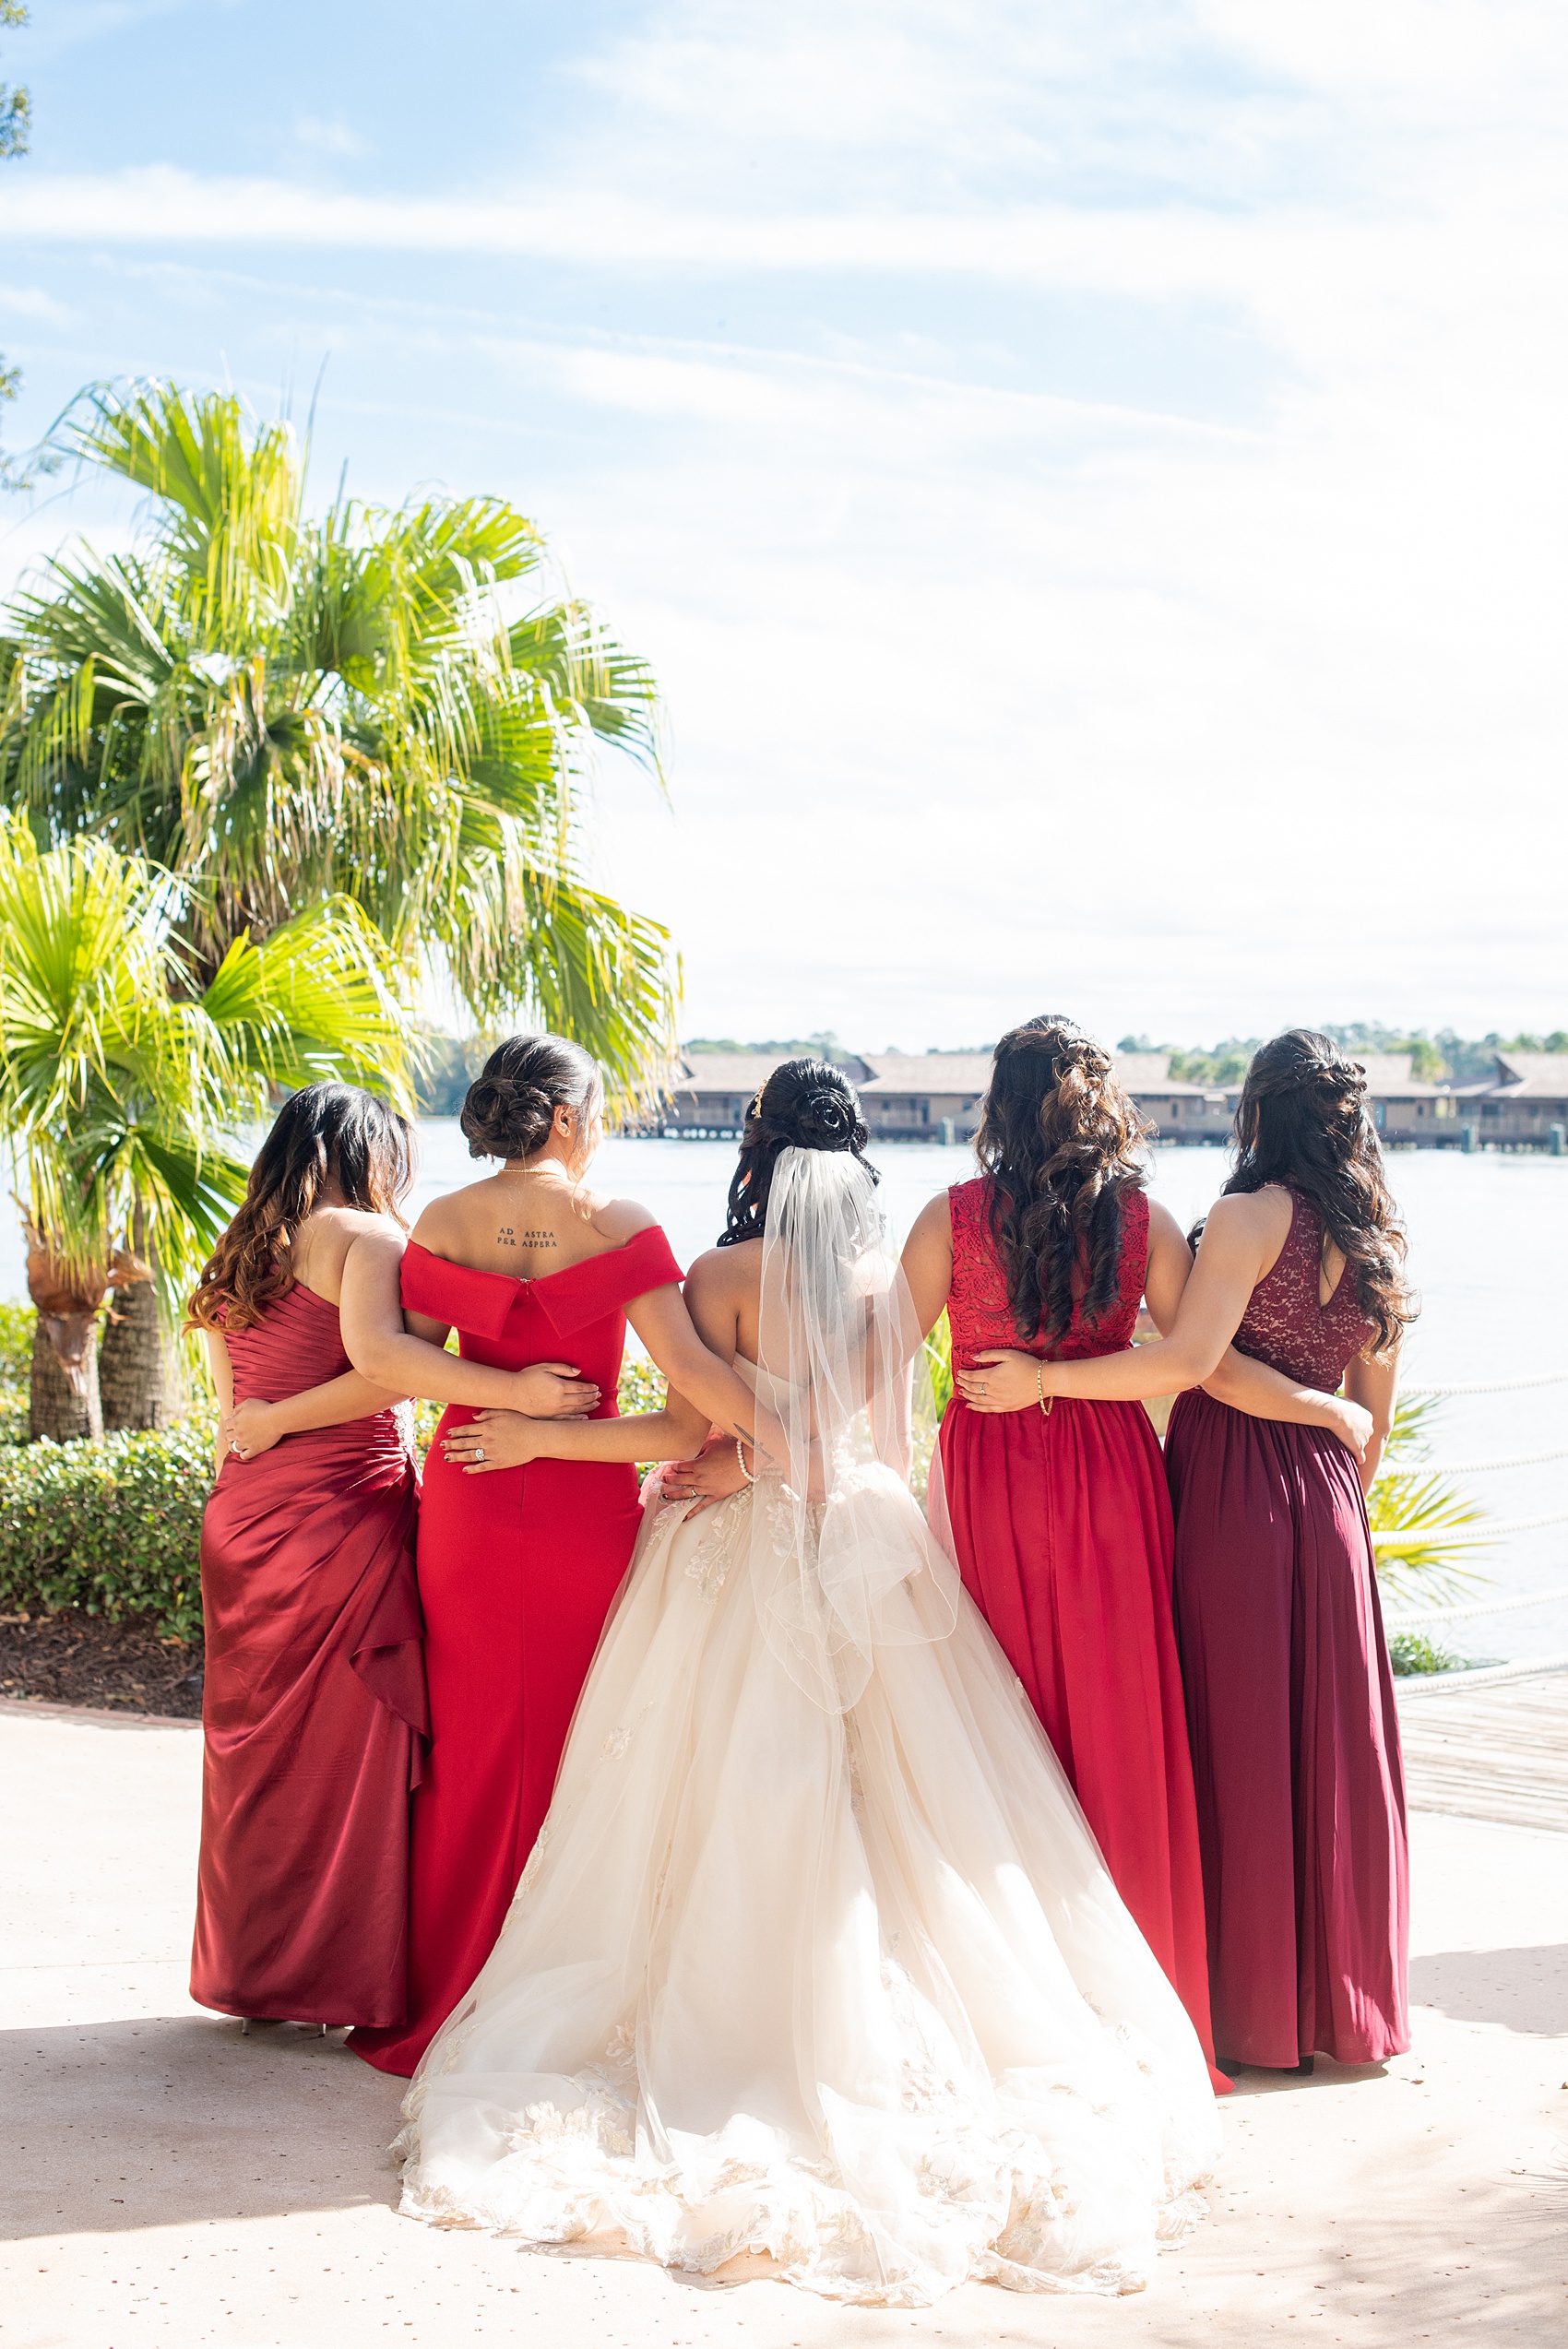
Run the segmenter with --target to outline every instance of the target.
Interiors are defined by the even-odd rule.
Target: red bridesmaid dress
[[[202,1823],[191,1995],[199,2004],[231,2013],[331,2024],[398,2025],[405,2015],[410,1792],[420,1777],[426,1714],[414,1557],[417,1479],[399,1417],[390,1409],[341,1426],[289,1435],[252,1462],[226,1456],[203,1520],[201,1568],[206,1638]],[[348,1371],[336,1307],[298,1283],[250,1329],[226,1335],[236,1399],[280,1400]]]
[[[1055,1398],[1049,1412],[975,1413],[956,1392],[939,1433],[945,1497],[961,1576],[1018,1675],[1085,1812],[1124,1904],[1183,2001],[1213,2069],[1203,1892],[1192,1772],[1171,1607],[1173,1528],[1159,1445],[1142,1403]],[[954,1272],[948,1307],[956,1369],[991,1347],[1031,1351],[1045,1359],[1074,1360],[1123,1350],[1131,1342],[1148,1263],[1148,1201],[1142,1190],[1123,1190],[1118,1295],[1097,1323],[1086,1326],[1076,1301],[1068,1329],[1051,1346],[1019,1340],[990,1224],[990,1179],[979,1178],[949,1190]]]
[[[426,1461],[417,1553],[434,1733],[426,1776],[413,1809],[409,2018],[402,2030],[355,2033],[349,2044],[377,2069],[410,2076],[434,2032],[470,1986],[493,1945],[547,1809],[574,1709],[608,1613],[628,1567],[640,1519],[637,1476],[632,1464],[537,1460],[527,1466],[472,1477],[445,1462],[440,1434],[476,1415],[467,1406],[449,1407]],[[533,1280],[468,1268],[410,1243],[402,1260],[401,1296],[405,1309],[457,1326],[464,1358],[508,1369],[567,1358],[602,1390],[597,1418],[615,1416],[628,1302],[684,1277],[661,1229],[651,1226],[624,1245]]]
[[[1219,2051],[1240,2063],[1287,2070],[1321,2049],[1344,2064],[1376,2063],[1408,2047],[1407,1823],[1399,1729],[1365,1503],[1353,1454],[1324,1429],[1246,1416],[1195,1389],[1177,1398],[1165,1451],[1177,1522],[1175,1598],[1194,1768],[1206,1892],[1214,2022]],[[1348,1264],[1327,1307],[1319,1302],[1323,1227],[1309,1202],[1292,1192],[1292,1223],[1277,1261],[1254,1289],[1233,1344],[1300,1382],[1332,1393],[1370,1336]]]

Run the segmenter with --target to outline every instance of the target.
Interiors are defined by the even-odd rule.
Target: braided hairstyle
[[[557,1107],[571,1108],[586,1127],[603,1102],[603,1083],[598,1065],[583,1049],[567,1039],[547,1035],[510,1037],[493,1051],[465,1097],[459,1121],[472,1157],[526,1158],[536,1155],[548,1142]]]
[[[1068,1019],[1043,1014],[1010,1030],[999,1042],[974,1146],[990,1178],[990,1228],[1004,1274],[1016,1328],[1025,1346],[1059,1337],[1073,1321],[1075,1273],[1087,1272],[1080,1311],[1091,1327],[1115,1300],[1119,1292],[1123,1194],[1146,1183],[1145,1145],[1151,1129],[1112,1074],[1111,1055]]]
[[[1330,1238],[1355,1269],[1357,1303],[1375,1332],[1374,1353],[1386,1357],[1420,1308],[1402,1272],[1408,1242],[1396,1204],[1387,1189],[1380,1144],[1366,1105],[1367,1080],[1362,1067],[1321,1033],[1295,1028],[1262,1046],[1250,1065],[1234,1121],[1237,1164],[1225,1187],[1226,1193],[1253,1192],[1270,1183],[1284,1185],[1308,1200]]]
[[[716,1243],[721,1247],[763,1238],[773,1172],[780,1152],[790,1147],[852,1154],[861,1164],[868,1133],[856,1091],[840,1069],[819,1059],[806,1058],[783,1062],[772,1072],[748,1109],[737,1167],[728,1193],[726,1228]],[[874,1169],[868,1169],[874,1181],[880,1180]]]
[[[325,1081],[303,1087],[285,1101],[251,1169],[244,1200],[204,1267],[188,1308],[191,1325],[237,1333],[251,1328],[295,1286],[290,1252],[328,1179],[335,1180],[350,1208],[396,1216],[414,1180],[418,1158],[413,1131],[408,1121],[375,1097],[350,1085]]]

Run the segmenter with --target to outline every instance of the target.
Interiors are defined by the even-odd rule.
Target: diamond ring
[[[486,1456],[482,1447],[475,1447],[473,1456],[476,1463],[482,1463]]]

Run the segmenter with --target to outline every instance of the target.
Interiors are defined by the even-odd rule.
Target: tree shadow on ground
[[[303,2026],[272,2025],[243,2037],[236,2020],[189,2015],[0,2032],[0,2101],[17,2141],[0,2219],[0,2240],[397,2202],[399,2183],[388,2153],[405,2082],[373,2070],[347,2050],[340,2034],[323,2038]]]
[[[1411,1961],[1409,1991],[1414,2004],[1434,2008],[1455,2021],[1499,2023],[1515,2032],[1538,2036],[1568,2033],[1568,1944],[1431,1954]]]

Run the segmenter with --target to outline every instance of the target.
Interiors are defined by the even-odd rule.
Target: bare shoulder
[[[588,1222],[594,1231],[615,1246],[623,1246],[643,1230],[656,1228],[659,1218],[638,1203],[604,1194],[588,1194]]]
[[[937,1248],[951,1251],[952,1241],[950,1194],[944,1190],[929,1199],[914,1219],[906,1246],[922,1252]]]
[[[1253,1192],[1223,1194],[1209,1210],[1206,1228],[1239,1234],[1274,1235],[1289,1226],[1292,1211],[1290,1193],[1281,1186],[1269,1184]]]
[[[1289,1193],[1278,1186],[1268,1185],[1255,1192],[1226,1194],[1214,1204],[1206,1221],[1200,1252],[1213,1262],[1229,1258],[1240,1270],[1243,1259],[1251,1262],[1260,1276],[1272,1266],[1285,1242],[1289,1228],[1292,1210]]]
[[[686,1287],[688,1295],[697,1298],[717,1298],[739,1295],[755,1287],[762,1249],[761,1240],[748,1240],[727,1247],[713,1247],[697,1257],[688,1270]]]
[[[413,1228],[412,1238],[434,1253],[440,1255],[457,1245],[463,1236],[468,1216],[471,1212],[470,1194],[477,1186],[470,1185],[435,1198],[423,1208]]]

